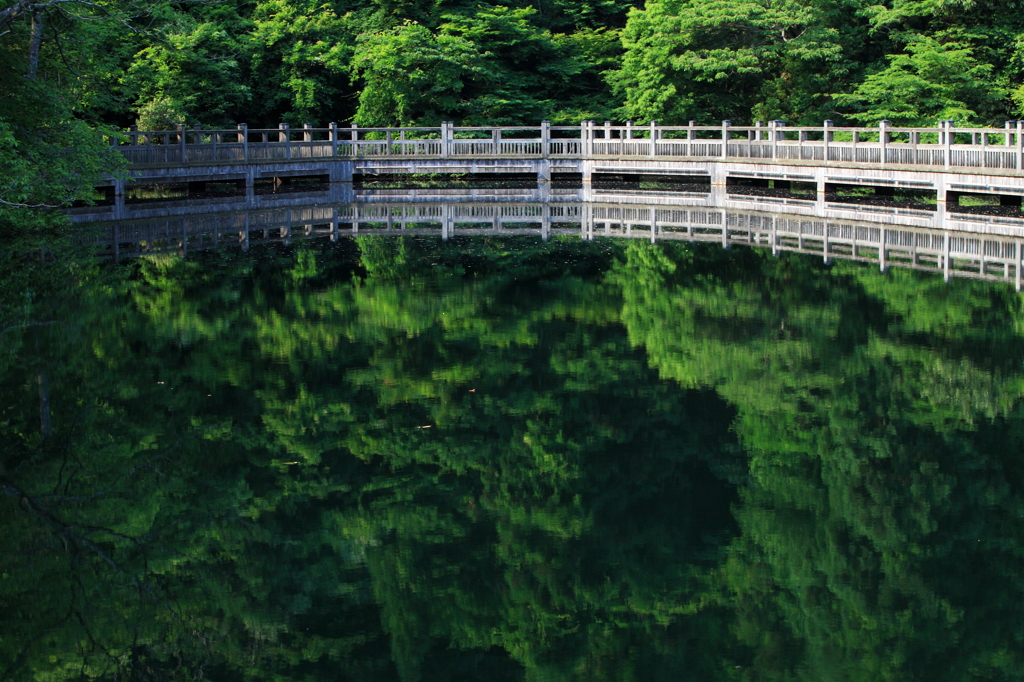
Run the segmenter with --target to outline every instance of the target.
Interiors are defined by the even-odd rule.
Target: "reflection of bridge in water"
[[[720,243],[724,248],[739,245],[815,255],[825,260],[844,259],[877,264],[883,271],[892,266],[942,273],[947,282],[952,276],[1011,282],[1021,291],[1024,230],[1007,228],[1007,235],[967,231],[954,219],[948,227],[929,221],[929,226],[895,225],[870,221],[775,212],[731,206],[708,206],[703,200],[682,205],[677,197],[673,204],[574,202],[364,202],[318,205],[288,205],[202,213],[201,208],[181,206],[162,215],[100,224],[94,239],[114,259],[145,254],[170,253],[185,255],[192,250],[231,246],[247,249],[253,244],[312,238],[336,239],[360,235],[429,235],[445,240],[460,236],[500,236],[535,235],[547,240],[553,235],[575,235],[587,240],[602,237]]]

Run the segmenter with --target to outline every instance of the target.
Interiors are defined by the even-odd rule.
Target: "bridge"
[[[959,128],[947,122],[937,128],[896,128],[883,121],[876,127],[837,127],[827,120],[819,127],[793,127],[777,121],[734,127],[728,120],[714,126],[684,126],[596,124],[586,121],[577,126],[540,126],[464,127],[447,122],[437,127],[367,128],[342,126],[251,129],[243,124],[234,129],[204,130],[198,127],[159,131],[132,130],[110,140],[128,160],[128,180],[110,180],[100,188],[109,204],[92,212],[110,217],[124,217],[125,196],[135,187],[185,186],[196,193],[209,183],[227,183],[251,198],[261,182],[279,186],[305,178],[333,186],[343,201],[355,199],[354,188],[367,178],[427,174],[530,178],[536,185],[531,200],[591,201],[614,196],[618,202],[644,202],[644,196],[601,189],[615,181],[684,180],[689,193],[746,193],[754,201],[803,205],[819,217],[839,217],[846,208],[837,199],[843,191],[858,191],[884,200],[898,193],[914,192],[926,202],[917,212],[892,208],[878,212],[895,217],[941,223],[941,212],[956,208],[964,194],[982,195],[1018,213],[1024,193],[1024,121],[1007,122],[1003,128]],[[795,186],[810,188],[808,197],[785,196]],[[772,190],[758,200],[756,189]]]
[[[893,266],[939,273],[947,280],[962,277],[1012,283],[1020,292],[1024,270],[1024,235],[987,234],[954,229],[963,226],[956,222],[940,227],[889,226],[862,220],[832,219],[727,206],[709,206],[700,202],[631,204],[564,202],[377,201],[333,204],[303,204],[293,199],[281,206],[251,205],[231,211],[213,210],[214,204],[166,209],[159,215],[107,223],[87,237],[114,259],[150,254],[172,253],[184,256],[188,251],[230,246],[248,249],[252,244],[320,237],[334,240],[368,234],[394,236],[428,235],[445,240],[460,236],[483,235],[493,237],[533,235],[546,240],[555,235],[573,235],[589,240],[601,237],[666,241],[714,242],[727,249],[735,245],[768,249],[774,254],[786,251],[813,254],[826,260],[843,259],[877,264],[884,271]]]

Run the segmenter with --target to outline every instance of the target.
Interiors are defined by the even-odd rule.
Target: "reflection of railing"
[[[826,121],[821,127],[791,127],[776,121],[750,126],[733,126],[727,121],[715,126],[610,125],[586,121],[578,126],[552,126],[546,122],[530,127],[461,127],[447,122],[437,127],[369,128],[336,126],[291,128],[285,123],[274,129],[249,129],[244,123],[235,129],[209,130],[179,126],[176,130],[142,131],[133,128],[117,143],[130,164],[144,166],[297,161],[326,158],[568,158],[624,158],[768,160],[826,166],[840,164],[1007,171],[1024,171],[1024,121],[1008,122],[1001,128],[957,128],[947,123],[935,128],[892,127],[886,122],[871,128],[837,127]]]
[[[1014,282],[1020,291],[1024,241],[1021,237],[971,234],[932,228],[920,228],[702,206],[651,206],[580,203],[415,203],[403,202],[272,208],[237,212],[134,220],[108,224],[95,238],[115,258],[152,253],[176,253],[227,245],[247,247],[253,243],[317,237],[336,238],[361,234],[456,236],[534,234],[546,238],[552,234],[575,234],[590,240],[598,236],[660,240],[704,241],[769,248],[775,253],[786,251],[815,254],[828,261],[834,258],[877,263],[882,269],[897,266],[942,273],[947,280],[952,276]]]
[[[883,270],[893,265],[942,273],[946,279],[955,276],[1015,282],[1017,290],[1021,290],[1024,238],[1008,236],[967,234],[938,229],[880,225],[862,222],[702,207],[660,207],[596,205],[585,236],[592,238],[596,235],[662,240],[713,241],[727,247],[736,244],[771,248],[773,252],[788,251],[820,255],[827,261],[835,258],[877,263]]]

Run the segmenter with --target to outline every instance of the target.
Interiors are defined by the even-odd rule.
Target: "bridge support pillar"
[[[113,185],[114,201],[113,219],[121,219],[125,217],[125,198],[126,180],[115,180]]]
[[[582,161],[580,165],[581,175],[581,191],[580,196],[582,201],[593,201],[592,187],[593,165],[590,161]]]
[[[549,201],[551,193],[551,165],[549,160],[545,159],[540,161],[537,168],[538,198],[541,201]]]

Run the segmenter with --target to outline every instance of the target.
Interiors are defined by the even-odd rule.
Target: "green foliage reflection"
[[[5,288],[5,347],[0,359],[3,513],[0,658],[5,676],[20,679],[738,680],[1019,679],[1020,550],[1022,305],[1012,292],[981,282],[943,282],[911,272],[880,273],[859,266],[679,244],[482,239],[442,242],[364,236],[353,240],[141,260],[128,271],[85,268],[63,297],[41,287],[33,307]],[[9,281],[27,289],[69,270],[66,260],[13,265]]]

